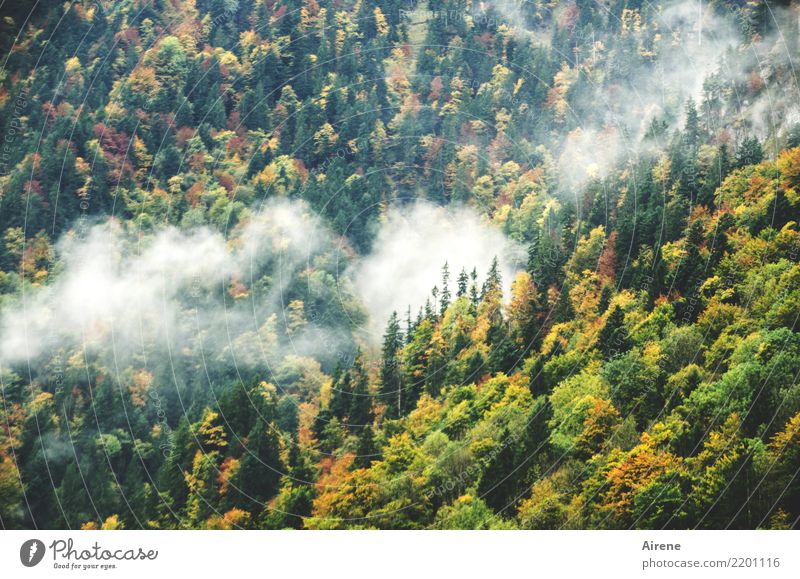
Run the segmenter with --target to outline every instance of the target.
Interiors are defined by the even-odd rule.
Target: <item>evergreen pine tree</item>
[[[449,280],[450,276],[448,263],[446,261],[442,269],[442,288],[440,302],[440,314],[443,316],[450,304],[451,298],[451,293],[449,287]]]
[[[629,346],[629,341],[626,329],[624,323],[624,312],[619,306],[615,306],[609,315],[603,328],[600,332],[598,338],[598,347],[606,359],[610,359],[628,350]]]
[[[553,313],[553,318],[556,323],[563,323],[574,319],[575,313],[572,305],[572,301],[569,294],[570,287],[565,283],[560,292]]]
[[[378,460],[377,449],[374,438],[374,434],[371,426],[367,425],[360,431],[356,453],[356,457],[353,464],[356,468],[369,468],[373,460]]]
[[[470,291],[470,301],[473,311],[475,307],[476,308],[480,300],[480,297],[478,291],[477,278],[478,280],[477,271],[474,267],[470,275],[471,280]]]
[[[462,297],[466,295],[468,287],[469,279],[467,273],[463,267],[459,274],[457,282],[458,287],[457,292],[457,297]]]
[[[749,136],[743,140],[737,151],[736,158],[736,166],[740,167],[760,163],[764,157],[762,146],[756,136]]]
[[[348,427],[352,430],[358,430],[372,423],[373,419],[372,404],[372,399],[369,392],[367,375],[363,366],[363,361],[361,353],[359,352],[353,366],[350,370],[352,385],[352,391],[349,411],[348,414]]]
[[[396,418],[400,416],[403,406],[403,384],[401,376],[398,354],[403,345],[403,340],[396,312],[392,312],[383,339],[381,373],[380,371],[382,402],[387,405],[387,415],[391,418]],[[411,331],[406,338],[410,340]]]

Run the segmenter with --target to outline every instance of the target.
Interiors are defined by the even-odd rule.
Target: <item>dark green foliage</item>
[[[608,360],[626,351],[629,347],[629,342],[628,331],[624,323],[625,313],[620,307],[616,306],[610,312],[602,329],[598,336],[598,347]]]
[[[396,312],[392,312],[383,341],[381,372],[381,401],[386,405],[388,415],[392,417],[398,417],[404,409],[404,388],[400,370],[399,351],[403,344],[403,340]],[[409,340],[411,333],[409,327]]]

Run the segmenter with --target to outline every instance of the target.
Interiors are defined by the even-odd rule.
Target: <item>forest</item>
[[[72,0],[58,3],[18,0],[0,6],[0,529],[793,529],[800,525],[800,94],[794,63],[800,53],[800,2],[784,0]]]

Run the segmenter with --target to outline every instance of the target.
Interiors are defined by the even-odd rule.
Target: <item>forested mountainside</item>
[[[595,528],[790,528],[800,526],[800,264],[800,101],[796,75],[798,3],[735,0],[675,1],[265,0],[84,0],[55,3],[27,0],[0,4],[0,234],[0,524],[3,528],[530,529]],[[443,255],[421,298],[396,290],[430,266],[436,244],[413,244],[411,237],[435,228],[441,215],[457,215],[455,247],[484,235],[517,250],[487,262]],[[401,277],[358,268],[367,259],[399,260],[409,267]],[[387,224],[409,214],[397,253],[384,252]],[[361,271],[390,308],[373,308]]]

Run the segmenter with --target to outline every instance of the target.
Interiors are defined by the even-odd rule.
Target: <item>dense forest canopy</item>
[[[338,529],[791,528],[800,526],[800,94],[794,64],[800,41],[800,4],[787,1],[493,0],[78,0],[58,3],[25,1],[0,3],[0,525],[4,528],[191,528]]]

